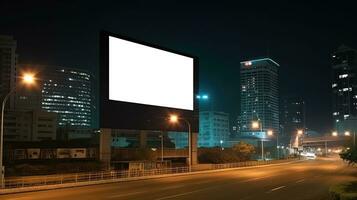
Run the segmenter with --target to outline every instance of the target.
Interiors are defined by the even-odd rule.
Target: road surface
[[[282,200],[286,199],[291,200],[302,200],[306,199],[315,200],[326,199],[328,195],[328,189],[330,185],[343,181],[357,179],[357,169],[349,167],[340,160],[330,158],[304,161],[295,163],[281,165],[269,166],[209,173],[146,180],[107,184],[43,191],[0,196],[0,200],[28,200],[32,199],[37,200],[47,199],[56,200],[100,200],[98,199],[113,200],[117,199],[122,200],[176,200],[180,199],[195,200],[226,199],[243,200]]]

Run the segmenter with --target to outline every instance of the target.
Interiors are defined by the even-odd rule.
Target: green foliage
[[[232,148],[232,149],[238,156],[241,160],[249,160],[251,156],[251,155],[255,153],[255,149],[253,145],[246,143],[242,142],[238,142],[240,143],[234,145]]]
[[[243,142],[241,142],[231,147],[233,148],[226,148],[223,150],[220,148],[212,148],[200,149],[198,159],[200,163],[214,163],[212,164],[226,163],[241,162],[245,161],[250,160],[252,154],[256,153],[255,152],[254,146],[251,145]]]
[[[353,165],[357,164],[357,148],[351,148],[341,153],[340,156],[343,160],[347,162],[351,165]]]
[[[347,182],[349,183],[345,183],[337,185],[331,186],[329,191],[331,200],[348,200],[357,199],[357,182]]]

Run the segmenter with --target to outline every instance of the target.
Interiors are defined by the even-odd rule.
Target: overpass
[[[302,145],[305,147],[325,147],[323,148],[332,147],[339,147],[344,145],[350,138],[341,136],[340,137],[332,136],[321,136],[317,137],[304,137],[302,140]]]

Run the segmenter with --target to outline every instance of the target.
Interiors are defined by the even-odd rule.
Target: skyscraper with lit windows
[[[274,133],[279,133],[279,107],[278,84],[278,72],[279,64],[269,58],[262,58],[264,59],[259,59],[244,61],[240,63],[241,93],[241,132],[259,131],[257,130],[252,130],[251,125],[253,121],[259,120],[263,131],[269,130],[273,130]]]
[[[350,128],[345,127],[345,122],[353,119],[356,120],[357,116],[357,50],[348,47],[342,44],[335,52],[331,54],[332,70],[332,86],[333,105],[332,112],[335,128],[339,133],[345,131]]]
[[[93,103],[92,94],[91,81],[92,77],[89,73],[83,70],[47,66],[41,73],[43,81],[41,107],[48,112],[53,112],[58,114],[58,125],[61,126],[90,127],[92,122]]]

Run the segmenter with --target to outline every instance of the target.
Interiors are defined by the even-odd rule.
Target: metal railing
[[[79,183],[99,181],[108,180],[119,181],[136,177],[144,177],[161,175],[172,174],[176,174],[201,171],[222,169],[243,167],[264,165],[271,164],[276,164],[294,160],[296,159],[288,159],[286,160],[280,160],[258,161],[251,161],[234,163],[218,164],[213,164],[199,165],[192,166],[190,171],[189,167],[164,168],[162,169],[138,170],[114,171],[103,171],[87,173],[70,174],[56,175],[49,175],[36,177],[32,177],[12,178],[5,179],[5,189],[16,188],[20,188],[42,186],[71,183]]]

